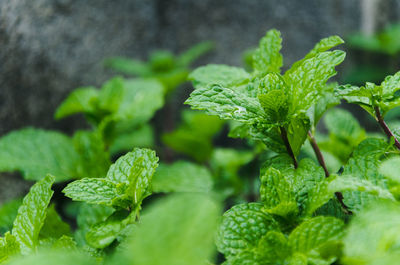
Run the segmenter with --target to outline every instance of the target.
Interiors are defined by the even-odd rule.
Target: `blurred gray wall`
[[[215,51],[201,60],[198,64],[211,63],[241,64],[241,54],[245,49],[255,46],[267,30],[274,27],[281,31],[284,39],[283,50],[286,65],[300,58],[321,38],[335,34],[345,36],[361,28],[362,14],[360,0],[111,0],[0,0],[0,135],[15,129],[30,125],[45,128],[56,128],[68,132],[83,124],[81,119],[73,118],[56,123],[52,117],[56,107],[71,90],[79,86],[90,85],[99,85],[113,74],[103,68],[102,61],[109,56],[119,55],[145,59],[149,51],[157,48],[168,49],[179,52],[202,40],[214,40],[217,46]],[[386,3],[381,7],[384,12],[378,13],[380,23],[399,20],[400,16],[400,0],[381,0]],[[0,189],[0,198],[7,195]]]

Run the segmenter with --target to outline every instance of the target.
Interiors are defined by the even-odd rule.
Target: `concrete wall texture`
[[[78,86],[91,85],[99,85],[113,74],[104,68],[102,62],[106,57],[118,55],[144,59],[152,49],[167,49],[179,52],[203,40],[213,40],[216,44],[216,50],[201,60],[198,64],[210,63],[241,64],[241,54],[245,49],[255,46],[268,29],[275,28],[281,30],[284,41],[282,51],[287,65],[300,58],[321,38],[334,34],[345,36],[361,28],[362,0],[112,0],[1,0],[0,5],[0,135],[25,126],[60,129],[66,132],[72,132],[74,128],[82,125],[82,120],[74,118],[61,122],[55,122],[52,117],[56,107],[69,92]],[[379,21],[397,21],[400,17],[400,0],[382,0],[386,3],[381,7],[384,12],[377,12]],[[8,195],[0,188],[0,199]]]

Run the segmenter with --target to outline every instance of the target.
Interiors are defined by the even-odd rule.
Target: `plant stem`
[[[396,143],[394,143],[396,147],[400,150],[400,143],[393,134],[385,122],[380,112],[379,107],[376,106],[374,109],[375,109],[375,112],[377,121],[382,128],[385,133],[390,141],[393,136],[395,142]]]
[[[322,168],[324,169],[325,175],[327,178],[331,175],[330,174],[326,166],[324,158],[320,149],[314,137],[311,132],[312,131],[308,131],[308,138],[310,142],[318,161]],[[343,200],[343,194],[340,192],[335,192],[335,195],[342,207],[346,214],[352,214],[347,205],[346,206]]]
[[[346,206],[343,200],[344,198],[342,193],[340,192],[335,192],[335,195],[341,205],[343,209],[346,214],[351,215],[353,214],[349,209],[347,205]]]
[[[330,174],[326,166],[324,158],[320,149],[314,137],[311,132],[312,131],[308,131],[308,134],[309,140],[316,156],[319,163],[322,167],[324,170],[326,178],[327,176],[328,178]]]
[[[297,161],[292,149],[289,142],[287,135],[286,129],[282,126],[280,129],[281,137],[285,145],[286,149],[288,153],[291,157],[293,159],[293,163],[295,170],[298,166]]]

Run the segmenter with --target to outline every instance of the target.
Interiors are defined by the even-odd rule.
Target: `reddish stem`
[[[331,176],[326,166],[324,158],[320,149],[314,137],[310,131],[308,131],[308,134],[309,140],[316,156],[319,163],[324,170],[326,178],[327,177]],[[335,195],[342,207],[346,214],[352,214],[347,205],[346,206],[343,200],[343,194],[340,192],[335,192]]]
[[[394,141],[394,145],[400,150],[400,143],[397,139],[393,134],[385,122],[380,112],[379,107],[376,106],[374,109],[375,109],[375,112],[377,121],[382,128],[385,133],[390,141],[393,136],[395,143]]]

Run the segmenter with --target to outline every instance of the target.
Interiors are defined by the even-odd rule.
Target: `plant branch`
[[[308,131],[308,138],[316,156],[319,163],[324,170],[326,178],[327,176],[327,179],[330,175],[330,174],[326,166],[324,158],[320,149],[314,137],[311,132],[312,131]],[[340,192],[335,192],[335,195],[342,207],[346,214],[352,214],[347,205],[346,206],[343,200],[343,194]]]
[[[308,138],[316,156],[319,163],[324,170],[326,178],[327,176],[328,178],[330,174],[326,166],[324,158],[320,149],[314,137],[311,132],[312,131],[308,131]]]
[[[385,122],[380,112],[379,107],[376,106],[374,109],[375,111],[377,121],[382,128],[385,133],[390,141],[393,136],[395,142],[396,143],[394,143],[396,147],[400,150],[400,143],[397,139],[393,134]]]
[[[282,126],[280,128],[281,137],[285,145],[286,149],[288,153],[291,157],[293,159],[293,163],[295,170],[298,166],[297,161],[292,149],[289,142],[287,135],[286,129]]]

